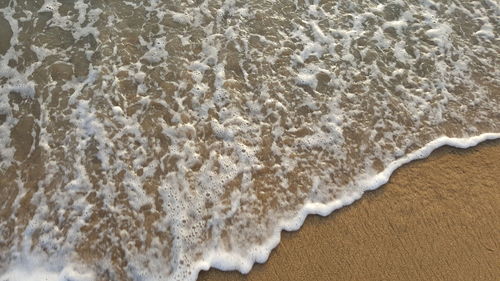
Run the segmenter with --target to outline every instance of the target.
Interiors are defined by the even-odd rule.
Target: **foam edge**
[[[351,204],[361,198],[364,192],[377,189],[388,182],[393,172],[400,167],[413,161],[426,158],[436,149],[446,145],[462,149],[470,148],[488,140],[500,139],[500,133],[485,133],[477,136],[466,138],[452,138],[444,136],[436,139],[428,143],[423,147],[413,152],[390,163],[383,171],[372,177],[362,180],[358,190],[345,193],[343,197],[325,204],[316,202],[309,202],[304,205],[296,217],[287,221],[282,221],[276,229],[273,234],[263,245],[256,247],[251,250],[250,258],[245,258],[239,255],[233,253],[212,251],[207,255],[205,260],[201,261],[196,264],[193,272],[194,276],[193,280],[197,279],[200,271],[205,271],[213,268],[225,271],[232,271],[236,270],[243,274],[247,274],[251,269],[255,263],[266,263],[272,250],[280,244],[282,230],[295,231],[300,229],[308,215],[317,215],[326,216],[340,208]]]

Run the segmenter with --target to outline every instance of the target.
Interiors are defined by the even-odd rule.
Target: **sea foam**
[[[382,186],[396,168],[415,159],[423,158],[439,146],[448,145],[465,148],[500,136],[500,69],[498,65],[498,3],[491,1],[356,1],[297,1],[293,2],[216,0],[196,1],[64,1],[48,0],[36,2],[13,0],[0,2],[0,34],[5,34],[0,57],[0,192],[5,196],[0,205],[0,280],[25,280],[43,278],[50,280],[195,280],[199,272],[211,267],[248,272],[255,262],[263,263],[279,242],[281,230],[298,230],[308,214],[325,215],[360,198],[364,191]]]

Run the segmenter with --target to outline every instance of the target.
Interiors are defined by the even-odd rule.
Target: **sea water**
[[[425,157],[434,149],[443,145],[466,147],[500,136],[500,4],[493,0],[358,0],[354,1],[202,0],[0,0],[0,280],[195,280],[199,272],[210,267],[248,272],[255,262],[264,262],[279,240],[281,229],[298,230],[307,214],[326,214],[359,198],[364,191],[382,185],[396,168],[414,159]]]

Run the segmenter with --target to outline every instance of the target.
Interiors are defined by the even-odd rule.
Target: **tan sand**
[[[365,194],[361,200],[324,218],[317,216],[309,217],[298,232],[283,233],[281,243],[272,253],[268,261],[262,265],[256,265],[247,276],[236,272],[223,272],[216,270],[201,273],[199,280],[389,280],[499,280],[500,272],[500,141],[491,141],[466,150],[462,150],[445,147],[434,152],[429,158],[408,164],[394,173],[389,183],[375,191]]]

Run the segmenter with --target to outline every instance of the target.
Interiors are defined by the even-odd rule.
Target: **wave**
[[[298,230],[308,213],[325,215],[359,198],[364,191],[384,184],[394,169],[414,159],[422,158],[440,145],[468,146],[500,136],[500,69],[497,64],[499,50],[497,25],[500,9],[495,1],[459,3],[455,1],[327,1],[193,1],[64,1],[48,0],[35,2],[12,0],[0,3],[0,34],[6,38],[0,45],[0,192],[7,194],[0,207],[0,280],[42,277],[81,280],[194,280],[199,271],[212,267],[248,272],[254,262],[264,262],[279,240],[280,230]]]

